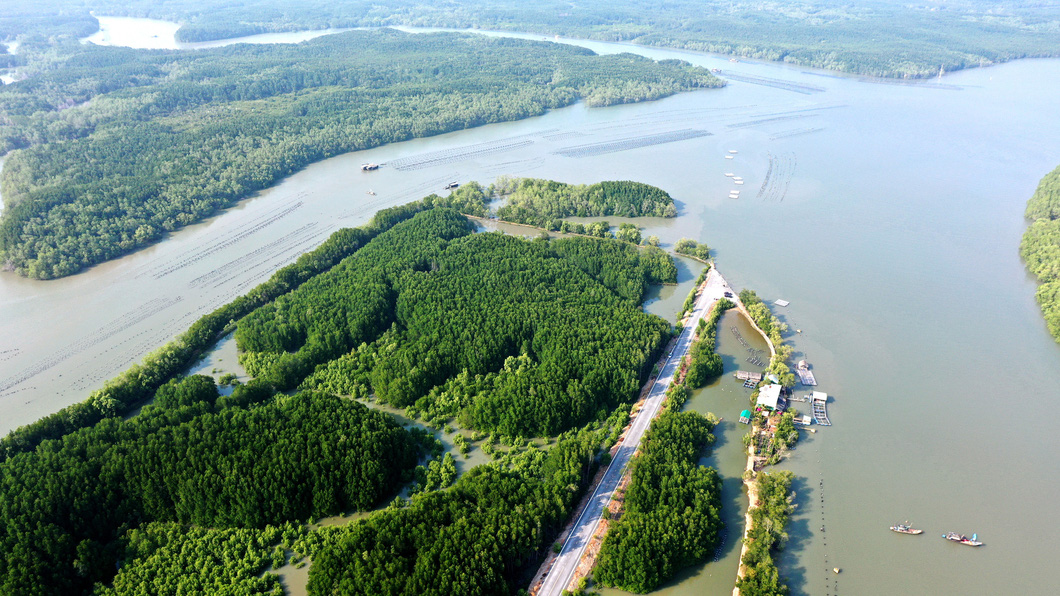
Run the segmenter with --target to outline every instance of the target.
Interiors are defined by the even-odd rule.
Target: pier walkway
[[[712,268],[695,303],[692,314],[688,317],[674,348],[668,356],[645,401],[644,407],[637,413],[618,450],[580,516],[571,529],[559,554],[536,592],[530,591],[538,596],[559,596],[571,583],[578,566],[584,555],[586,548],[600,523],[602,512],[610,501],[628,463],[638,448],[647,429],[661,408],[667,390],[672,382],[682,360],[691,346],[694,332],[699,322],[709,311],[714,302],[723,297],[725,291],[732,291],[716,269]]]

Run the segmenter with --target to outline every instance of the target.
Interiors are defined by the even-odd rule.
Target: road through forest
[[[682,360],[691,346],[694,332],[700,321],[709,311],[714,302],[723,297],[725,292],[731,290],[716,268],[712,267],[704,284],[704,288],[695,303],[694,309],[646,398],[645,404],[636,415],[620,447],[586,506],[571,531],[547,576],[541,585],[538,596],[560,596],[563,590],[567,589],[589,542],[600,522],[603,510],[610,501],[628,463],[640,444],[647,429],[661,407],[668,389],[672,382]],[[736,301],[735,295],[731,300]]]

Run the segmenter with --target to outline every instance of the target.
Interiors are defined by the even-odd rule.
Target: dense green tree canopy
[[[1036,295],[1050,332],[1060,343],[1060,166],[1042,179],[1036,192],[1028,202],[1025,216],[1032,221],[1024,235],[1020,247],[1020,253],[1026,263],[1028,270],[1037,277],[1041,284]]]
[[[281,527],[269,526],[263,529],[232,528],[216,529],[184,526],[174,523],[152,522],[126,532],[124,561],[110,586],[97,586],[95,593],[100,596],[149,596],[174,594],[214,594],[221,593],[250,596],[282,596],[284,592],[278,577],[261,571],[286,559],[285,549],[304,532],[302,528],[289,523]]]
[[[706,243],[700,243],[687,238],[681,238],[675,245],[674,249],[676,253],[696,258],[702,261],[708,261],[710,258],[710,250]]]
[[[390,417],[356,403],[323,394],[306,393],[280,397],[249,409],[215,403],[218,393],[203,390],[203,377],[192,377],[159,389],[160,398],[176,394],[189,397],[183,404],[166,399],[126,422],[114,417],[55,441],[45,441],[33,452],[19,454],[0,464],[0,500],[5,504],[0,513],[0,591],[7,593],[57,593],[76,593],[112,576],[121,553],[119,537],[140,522],[152,520],[221,527],[258,527],[353,509],[369,509],[391,495],[416,464],[422,441],[398,426]]]
[[[625,494],[624,513],[610,527],[602,545],[594,574],[597,583],[637,593],[651,592],[681,568],[707,559],[717,548],[723,523],[720,516],[721,479],[714,469],[699,466],[698,461],[704,448],[715,441],[711,432],[717,420],[694,412],[679,413],[667,410],[655,420],[645,437],[641,451],[633,463],[630,484]]]
[[[605,181],[590,185],[571,185],[555,181],[529,178],[500,179],[494,186],[494,191],[504,196],[507,202],[496,213],[503,220],[556,230],[560,229],[560,219],[571,216],[676,217],[677,211],[673,200],[668,193],[654,186],[632,181]]]
[[[746,568],[746,575],[736,583],[742,596],[785,596],[790,592],[781,580],[771,551],[782,548],[788,538],[784,530],[790,514],[794,509],[790,492],[794,474],[788,470],[773,473],[760,472],[755,480],[757,487],[757,502],[751,512],[752,522],[746,538],[747,550],[741,562]]]
[[[701,387],[722,374],[723,370],[723,363],[721,357],[716,352],[717,328],[718,322],[725,310],[734,307],[733,302],[723,298],[712,307],[708,316],[700,320],[695,333],[695,342],[690,350],[686,383],[695,388]]]
[[[654,267],[642,267],[636,248],[616,243],[587,240],[527,241],[495,233],[473,234],[466,218],[449,209],[433,209],[382,234],[338,266],[240,321],[236,336],[247,371],[282,388],[292,388],[314,373],[304,386],[343,387],[358,395],[370,391],[387,403],[428,413],[432,418],[457,416],[467,425],[508,435],[550,435],[583,422],[633,396],[670,334],[669,324],[638,309],[645,283]],[[629,270],[612,274],[600,265],[606,263]],[[567,251],[578,254],[573,261],[563,257]]]
[[[546,547],[551,544],[595,469],[595,456],[602,447],[609,447],[628,418],[614,415],[603,424],[595,423],[577,432],[566,433],[547,451],[530,449],[507,466],[498,463],[481,466],[462,476],[452,489],[419,495],[405,506],[389,508],[363,521],[342,527],[321,528],[295,547],[313,558],[308,594],[435,595],[498,595],[519,593],[529,580],[527,573],[539,562]]]

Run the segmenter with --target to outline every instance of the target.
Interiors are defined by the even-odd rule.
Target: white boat
[[[724,175],[727,177],[734,177],[734,173],[725,173]]]
[[[738,153],[738,152],[739,151],[730,149],[728,152],[729,154],[733,154],[734,155]]]
[[[741,181],[744,179],[741,177],[735,176],[733,177],[734,181]]]
[[[734,182],[736,185],[742,185],[745,183],[741,180],[738,180]]]
[[[726,154],[725,159],[733,159],[734,156],[732,155],[727,155]]]

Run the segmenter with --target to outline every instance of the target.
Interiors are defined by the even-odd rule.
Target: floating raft
[[[816,386],[817,384],[814,376],[812,372],[808,369],[797,369],[798,376],[800,377],[800,381],[802,385],[807,386]]]
[[[806,386],[816,386],[817,384],[815,377],[812,371],[810,370],[809,365],[805,360],[800,360],[796,367],[796,372],[798,375],[802,384]]]
[[[828,397],[826,393],[815,391],[812,394],[812,405],[814,421],[818,424],[824,426],[830,426],[831,424],[829,419],[828,419],[826,407]]]
[[[739,370],[734,374],[738,380],[750,380],[755,382],[759,382],[764,378],[762,373]]]

